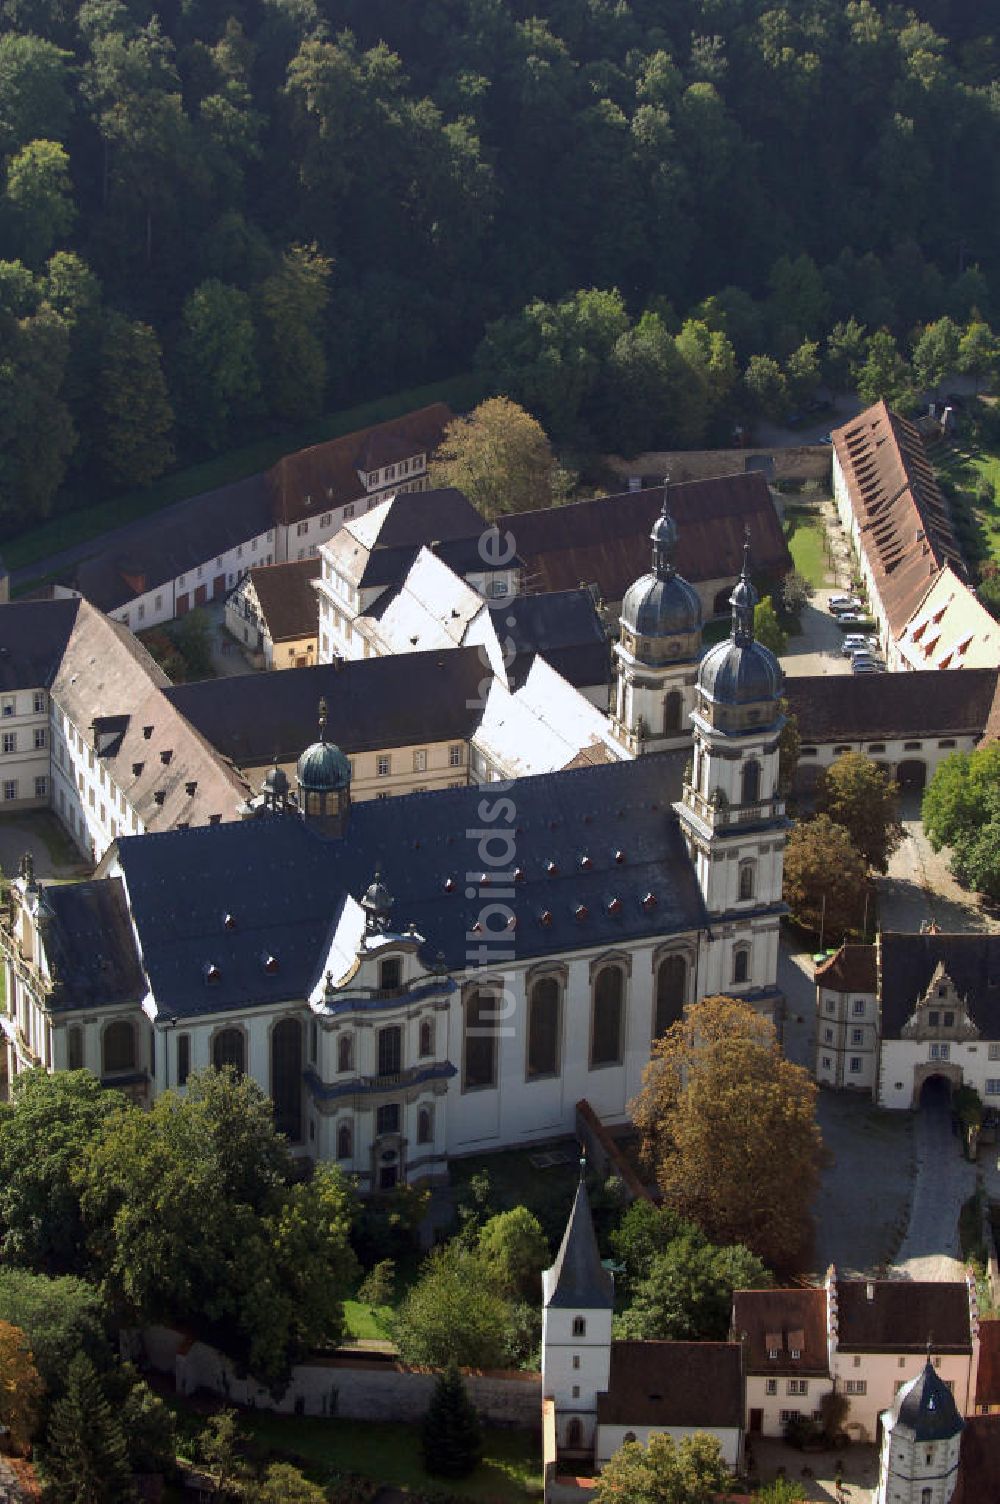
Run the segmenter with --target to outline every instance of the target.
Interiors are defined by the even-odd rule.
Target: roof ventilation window
[[[145,764],[142,761],[132,763],[132,773],[134,777],[138,778],[142,772]]]
[[[185,783],[185,791],[188,796],[194,796],[197,789],[197,780],[190,780]]]
[[[267,974],[272,975],[276,974],[279,969],[279,964],[277,958],[269,952],[263,951],[260,958],[263,968]]]
[[[162,764],[167,765],[171,762],[172,756],[172,749],[162,749],[160,753],[160,759]]]
[[[615,916],[619,915],[622,911],[622,902],[620,898],[616,896],[609,901],[607,907],[608,913]]]
[[[614,856],[614,860],[616,864],[623,864],[625,861],[625,852],[621,849],[616,849]]]
[[[546,863],[546,871],[549,876],[557,876],[559,872],[559,868],[557,863],[551,859]]]
[[[217,985],[221,980],[221,969],[213,962],[206,962],[202,969],[204,981],[206,985]]]
[[[153,733],[154,727],[151,725],[142,727],[142,732],[144,739],[149,740]]]
[[[230,931],[236,928],[236,920],[233,913],[227,911],[223,917],[223,925],[225,929]]]
[[[158,806],[162,806],[165,801],[165,790],[156,790],[153,795],[154,801]]]

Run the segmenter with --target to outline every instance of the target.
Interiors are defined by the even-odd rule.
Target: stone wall
[[[436,1371],[414,1369],[388,1358],[343,1353],[295,1365],[288,1387],[278,1401],[252,1377],[242,1376],[230,1359],[210,1345],[163,1327],[151,1327],[128,1338],[128,1355],[142,1359],[159,1372],[172,1373],[178,1394],[192,1394],[201,1388],[234,1404],[286,1414],[293,1413],[363,1420],[417,1422],[426,1414],[437,1377]],[[541,1381],[540,1374],[463,1370],[467,1391],[484,1420],[495,1425],[537,1429],[541,1413]]]
[[[706,479],[745,472],[749,458],[755,460],[754,468],[761,468],[760,461],[769,459],[773,464],[764,471],[770,479],[782,481],[829,480],[831,473],[831,449],[829,445],[804,445],[771,448],[725,449],[645,453],[629,460],[609,455],[606,461],[609,470],[623,479],[623,489],[630,475],[659,476],[669,473],[672,482]]]

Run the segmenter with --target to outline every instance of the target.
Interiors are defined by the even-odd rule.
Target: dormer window
[[[768,1358],[771,1360],[777,1360],[779,1353],[779,1349],[768,1348]]]
[[[790,1355],[792,1360],[799,1360],[801,1357],[801,1350],[798,1348],[792,1348],[790,1351]]]

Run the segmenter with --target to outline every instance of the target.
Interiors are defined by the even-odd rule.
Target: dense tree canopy
[[[970,753],[954,753],[940,764],[925,793],[922,809],[924,827],[935,850],[947,845],[951,850],[951,868],[961,882],[993,898],[1000,898],[1000,743],[993,742]]]
[[[847,830],[824,814],[809,820],[798,820],[786,843],[783,877],[783,896],[794,919],[829,943],[839,943],[846,933],[862,924],[865,880],[867,873],[865,860],[855,847]]]
[[[807,1243],[811,1229],[811,1206],[818,1184],[823,1145],[815,1114],[817,1090],[807,1071],[784,1058],[772,1024],[744,1001],[714,996],[695,1005],[656,1042],[632,1116],[667,1205],[696,1223],[707,1237],[720,1244],[742,1243],[770,1264],[788,1265]],[[775,1148],[781,1143],[781,1174],[775,1174]]]
[[[734,400],[764,413],[809,395],[820,359],[871,394],[905,398],[952,360],[984,380],[997,363],[990,334],[1000,192],[997,34],[990,7],[918,0],[908,7],[788,0],[767,6],[696,0],[670,6],[558,0],[338,0],[154,7],[12,0],[0,7],[0,261],[29,292],[4,333],[0,381],[0,528],[9,532],[52,507],[150,477],[178,444],[184,457],[232,443],[262,421],[279,427],[320,409],[466,369],[488,325],[486,370],[540,420],[555,441],[636,449],[709,432]],[[65,320],[47,288],[51,255],[75,254],[94,280],[107,369],[86,383],[51,319]],[[120,394],[131,370],[140,376],[137,430],[127,433]],[[106,460],[87,432],[93,424],[113,445]]]
[[[898,813],[898,788],[888,770],[858,751],[840,754],[831,765],[822,771],[817,788],[816,809],[846,830],[854,847],[874,870],[885,874],[889,858],[902,842],[905,834]]]
[[[600,1473],[595,1490],[596,1504],[713,1504],[729,1487],[732,1478],[722,1457],[719,1439],[704,1432],[696,1432],[677,1441],[665,1433],[653,1433],[646,1448],[636,1441],[627,1441],[610,1459]]]

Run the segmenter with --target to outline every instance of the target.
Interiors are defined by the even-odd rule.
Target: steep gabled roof
[[[521,595],[489,607],[498,640],[504,645],[508,681],[515,690],[524,683],[537,653],[569,682],[579,687],[607,684],[611,676],[611,651],[608,637],[596,609],[592,593],[584,588],[532,595]]]
[[[53,1004],[57,1009],[140,1002],[146,990],[121,879],[116,878],[65,884],[45,884],[42,900],[53,918],[47,927],[43,925],[43,942],[54,983]]]
[[[831,958],[815,968],[815,980],[818,985],[832,990],[873,994],[877,992],[877,973],[876,950],[874,945],[845,943]]]
[[[320,577],[322,561],[317,557],[250,569],[249,575],[269,637],[273,643],[318,636],[318,598],[312,583]]]
[[[732,1335],[746,1344],[747,1371],[751,1373],[823,1374],[828,1373],[826,1289],[819,1287],[747,1290],[736,1290],[733,1298]],[[778,1356],[772,1360],[767,1354],[777,1350]],[[793,1350],[800,1355],[792,1358]]]
[[[81,603],[76,598],[5,603],[0,606],[0,692],[34,688],[47,689],[51,687],[77,618]]]
[[[740,1344],[733,1342],[645,1341],[617,1341],[612,1344],[608,1392],[597,1396],[597,1420],[602,1425],[667,1428],[676,1427],[739,1429],[743,1426],[743,1393]]]
[[[546,1308],[570,1308],[580,1311],[599,1309],[612,1309],[614,1301],[614,1279],[601,1263],[585,1181],[582,1172],[569,1219],[554,1265],[543,1272],[543,1301]]]
[[[928,1341],[932,1339],[934,1352],[941,1354],[966,1353],[971,1350],[971,1334],[969,1292],[965,1281],[941,1282],[890,1280],[841,1280],[837,1282],[838,1312],[838,1346],[841,1351],[886,1352],[926,1351]]]
[[[934,933],[906,934],[886,932],[881,935],[879,962],[881,985],[883,1039],[900,1039],[902,1029],[926,991],[937,966],[942,963],[960,996],[968,1005],[970,1014],[985,1039],[1000,1040],[1000,935],[985,933],[955,934]]]

